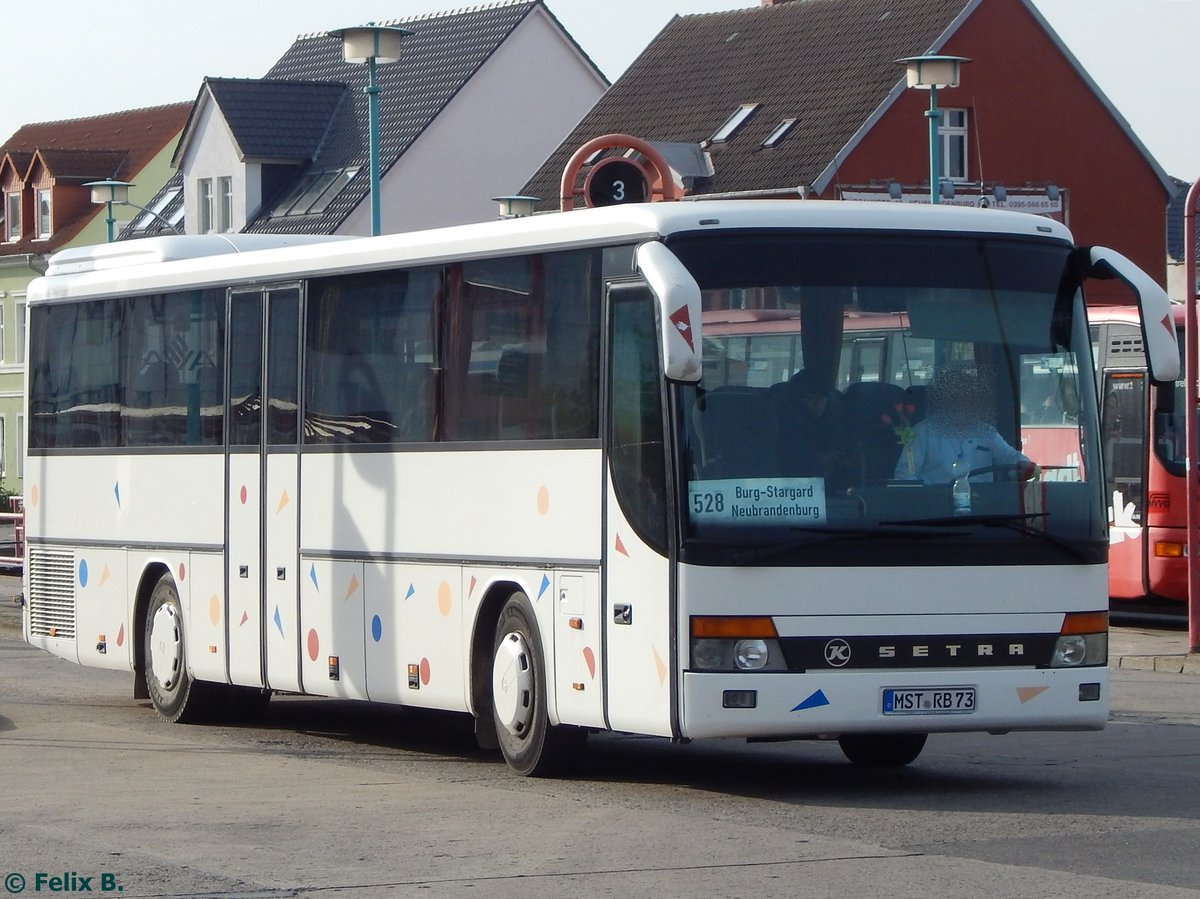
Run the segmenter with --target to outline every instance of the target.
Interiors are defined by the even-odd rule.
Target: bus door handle
[[[286,567],[277,567],[276,572],[276,576],[277,580],[282,581],[286,580]]]
[[[632,604],[615,604],[613,618],[614,624],[621,625],[632,625]]]

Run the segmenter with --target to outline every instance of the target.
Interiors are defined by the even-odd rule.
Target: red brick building
[[[1173,183],[1029,0],[765,0],[759,8],[674,18],[521,191],[544,199],[541,208],[559,205],[559,180],[574,149],[599,135],[623,133],[646,139],[675,159],[687,159],[689,145],[705,163],[675,170],[690,194],[772,193],[833,199],[876,197],[929,202],[929,91],[907,89],[902,58],[933,53],[966,57],[959,87],[938,90],[944,178],[953,184],[953,202],[1027,208],[1065,220],[1080,244],[1102,243],[1118,249],[1166,284],[1166,211]],[[1092,299],[1104,299],[1103,284]]]

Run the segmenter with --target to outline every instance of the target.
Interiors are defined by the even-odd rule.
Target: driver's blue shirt
[[[960,456],[967,464],[968,470],[973,471],[994,466],[1029,465],[1031,460],[1006,442],[991,424],[977,424],[967,432],[941,427],[927,418],[914,427],[914,438],[908,452],[902,448],[895,472],[895,478],[903,480],[920,480],[928,484],[950,483],[954,480],[951,467]],[[992,472],[978,474],[972,480],[977,482],[993,480]]]

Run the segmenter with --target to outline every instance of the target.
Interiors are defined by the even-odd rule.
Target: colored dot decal
[[[220,618],[220,602],[217,596],[215,594],[210,596],[209,605],[209,614],[210,620],[213,625],[218,625]]]
[[[538,491],[537,496],[537,508],[540,515],[544,516],[548,513],[550,501],[550,495],[548,490],[545,486],[541,486]]]
[[[119,627],[116,639],[116,644],[119,648],[123,645],[125,637],[125,631],[123,622]]]
[[[248,492],[247,488],[244,484],[240,490],[239,496],[241,504],[246,505],[248,497]]]
[[[422,658],[419,665],[419,672],[422,685],[427,686],[430,680],[430,664],[427,658]]]
[[[314,628],[309,630],[307,637],[307,650],[310,660],[315,662],[319,654],[319,640],[318,635]]]
[[[88,568],[86,560],[80,560],[78,568],[78,576],[80,587],[86,587],[88,580]]]
[[[382,622],[379,614],[372,617],[371,626],[371,634],[374,641],[379,642],[382,636]]]
[[[180,563],[178,567],[178,579],[181,581],[185,580],[186,574],[186,569],[184,563]]]
[[[438,607],[439,611],[444,618],[450,615],[452,604],[452,598],[451,589],[448,583],[444,581],[440,583],[438,591]]]
[[[31,506],[37,506],[39,499],[39,489],[37,484],[31,486],[29,493],[29,501]]]
[[[588,669],[590,677],[594,679],[596,670],[596,663],[593,650],[589,647],[585,647],[582,652]]]

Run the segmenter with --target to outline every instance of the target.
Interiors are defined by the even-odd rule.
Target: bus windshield
[[[1070,247],[1060,242],[979,236],[770,232],[676,237],[669,246],[698,280],[702,298],[703,375],[699,383],[673,386],[680,478],[678,494],[683,555],[690,561],[717,564],[961,564],[955,545],[971,546],[971,558],[990,564],[1039,564],[1104,560],[1106,518],[1099,471],[1090,343]]]

